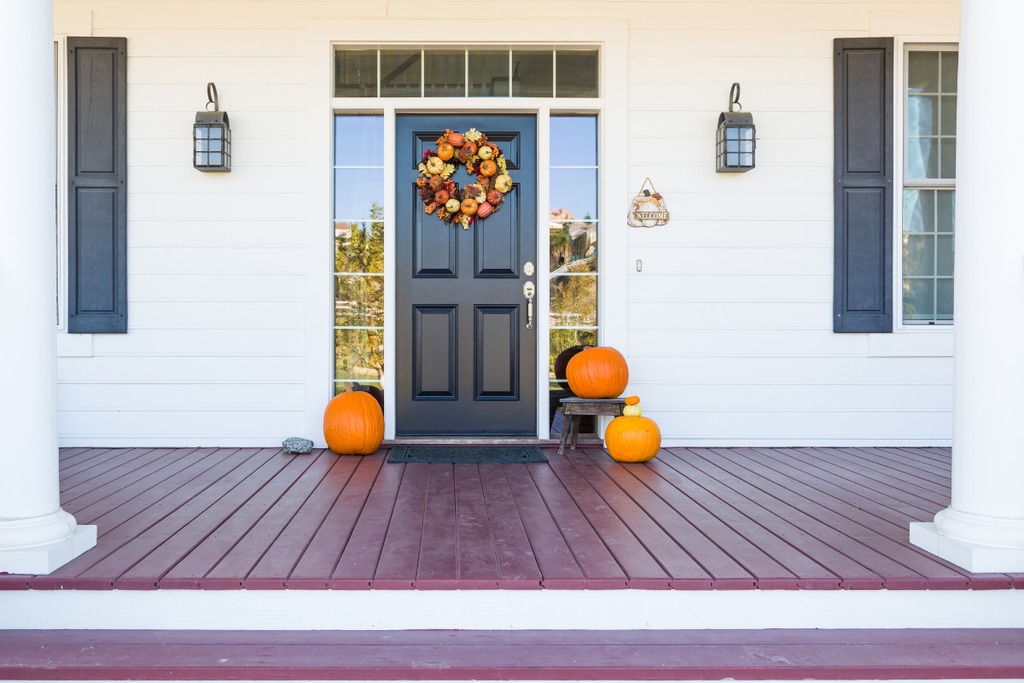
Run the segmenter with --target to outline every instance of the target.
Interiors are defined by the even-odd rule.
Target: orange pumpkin
[[[438,145],[437,156],[444,161],[450,160],[455,155],[455,149],[453,145],[447,142],[445,142]]]
[[[447,135],[447,142],[456,147],[461,147],[464,142],[464,137],[462,133],[456,132],[449,132]]]
[[[488,177],[495,175],[498,169],[497,164],[492,160],[487,159],[481,162],[479,166],[479,174]]]
[[[477,216],[482,219],[483,219],[490,215],[493,211],[493,206],[486,202],[482,202],[478,204],[477,212]]]
[[[434,196],[434,201],[438,204],[442,205],[446,203],[450,198],[449,194],[446,190],[442,189],[436,192]]]
[[[616,461],[625,462],[644,462],[656,457],[661,445],[661,434],[657,424],[649,418],[642,416],[638,397],[630,397],[626,399],[627,405],[623,411],[623,415],[615,418],[609,424],[605,433],[605,443],[610,456]]]
[[[569,387],[577,397],[593,399],[615,398],[622,394],[628,383],[629,376],[627,363],[621,353],[613,347],[587,347],[570,359],[566,368],[566,377]]]
[[[361,391],[347,391],[334,397],[328,404],[325,410],[323,424],[325,439],[329,448],[336,453],[366,455],[374,453],[380,446],[383,439],[384,421],[381,407],[371,394]]]
[[[461,205],[461,213],[471,216],[477,212],[478,208],[478,202],[471,198],[467,198],[462,200]]]

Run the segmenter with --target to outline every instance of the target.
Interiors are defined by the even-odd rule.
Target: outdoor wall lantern
[[[739,101],[740,91],[740,83],[733,83],[730,92],[729,111],[720,114],[716,139],[716,171],[720,173],[725,172],[746,172],[755,167],[755,150],[756,138],[752,114],[742,112]]]
[[[208,102],[205,111],[196,112],[193,133],[193,159],[195,168],[204,172],[229,172],[231,168],[231,146],[229,120],[226,112],[219,111],[218,95],[215,83],[207,83]]]

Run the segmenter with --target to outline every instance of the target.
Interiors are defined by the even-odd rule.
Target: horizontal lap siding
[[[931,339],[949,336],[946,329],[893,343],[874,343],[868,335],[836,335],[831,332],[833,253],[832,224],[833,105],[832,42],[835,37],[870,35],[881,26],[919,27],[913,35],[955,36],[957,3],[912,6],[896,3],[881,9],[853,3],[746,3],[740,11],[729,3],[687,3],[630,20],[630,177],[636,188],[649,175],[672,213],[668,227],[629,231],[628,353],[632,392],[642,395],[645,414],[657,420],[667,443],[713,444],[734,443],[948,443],[951,433],[952,379],[951,347]],[[740,81],[742,109],[752,113],[757,127],[757,169],[741,175],[714,174],[711,145],[717,113],[726,109],[729,82]]]
[[[127,36],[129,59],[129,335],[116,340],[97,335],[83,354],[79,343],[59,363],[59,429],[65,443],[268,444],[305,431],[307,277],[305,112],[306,94],[306,15],[285,5],[240,11],[237,3],[208,3],[199,14],[172,2],[143,2],[120,6],[56,2],[54,11],[88,9],[95,33]],[[221,108],[231,114],[234,172],[220,176],[196,172],[189,162],[190,130],[196,111],[205,109],[207,80],[218,85]]]
[[[614,189],[623,212],[647,175],[663,195],[673,220],[666,227],[628,231],[626,273],[603,273],[626,285],[627,310],[607,311],[601,324],[625,328],[632,386],[669,443],[947,443],[950,435],[951,347],[943,331],[876,337],[832,334],[832,42],[835,37],[897,35],[945,40],[957,33],[958,2],[682,2],[534,1],[517,4],[517,14],[559,21],[612,19],[628,22],[627,63],[611,67],[610,77],[628,79],[627,140],[607,140],[605,163],[628,165],[629,186]],[[59,371],[60,430],[64,444],[145,443],[271,444],[306,430],[310,384],[326,383],[330,358],[307,358],[310,297],[329,302],[329,240],[307,222],[311,209],[329,216],[329,207],[308,207],[309,184],[328,180],[306,165],[309,89],[329,86],[309,82],[307,27],[310,19],[436,19],[436,8],[417,2],[209,2],[200,13],[170,0],[124,3],[56,1],[55,14],[89,11],[94,33],[129,38],[129,334],[120,339],[63,340]],[[235,150],[231,175],[200,174],[188,165],[188,134],[195,113],[205,105],[204,83],[218,84],[222,108],[230,113]],[[753,114],[758,132],[758,168],[744,175],[713,173],[713,128],[734,80],[742,84],[742,107]],[[626,230],[619,214],[601,217],[604,231]]]

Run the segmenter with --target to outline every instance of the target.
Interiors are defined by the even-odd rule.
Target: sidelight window
[[[598,329],[598,181],[597,116],[557,115],[550,118],[551,144],[549,244],[550,294],[550,364],[549,371],[553,389],[565,389],[555,375],[555,361],[564,350],[577,345],[596,345]]]
[[[335,117],[334,154],[334,276],[335,394],[357,384],[380,388],[384,371],[384,223],[383,219],[384,197],[383,117],[379,115],[345,115]]]

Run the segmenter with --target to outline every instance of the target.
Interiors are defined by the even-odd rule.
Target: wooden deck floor
[[[385,451],[363,458],[316,451],[306,456],[287,455],[276,449],[67,449],[61,453],[62,505],[82,523],[99,526],[98,546],[47,576],[0,575],[0,589],[485,589],[951,589],[1024,588],[1024,574],[971,574],[908,545],[908,523],[928,520],[949,502],[949,450],[912,448],[668,448],[649,464],[617,465],[599,448],[582,448],[559,456],[555,447],[545,448],[548,464],[390,464]]]

